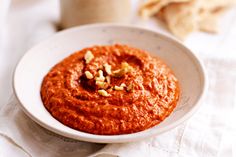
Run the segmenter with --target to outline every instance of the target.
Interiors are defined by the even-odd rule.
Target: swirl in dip
[[[41,91],[42,100],[45,106],[52,116],[64,124],[74,129],[93,134],[108,135],[125,134],[137,132],[144,130],[156,125],[165,119],[173,110],[176,106],[180,94],[178,81],[168,66],[163,61],[156,57],[152,57],[146,52],[142,50],[124,45],[114,45],[110,46],[93,46],[74,53],[53,67],[45,77],[42,84]]]

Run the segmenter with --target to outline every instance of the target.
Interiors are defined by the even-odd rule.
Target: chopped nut
[[[94,56],[91,51],[88,50],[85,55],[84,57],[87,64],[88,63],[94,58]]]
[[[122,68],[129,67],[129,64],[126,62],[122,62],[121,65]]]
[[[123,83],[119,86],[124,87],[126,87],[126,85],[127,84]]]
[[[113,91],[113,90],[112,86],[111,88],[110,88],[106,91],[111,92]]]
[[[106,80],[109,85],[111,82],[111,77],[110,76],[106,76]]]
[[[113,76],[116,77],[120,77],[127,73],[131,72],[133,69],[132,65],[131,67],[127,62],[122,62],[121,67],[122,68],[114,71],[113,72]]]
[[[103,75],[103,71],[101,70],[98,71],[99,76],[97,78],[96,76],[96,81],[105,81],[105,77]]]
[[[93,74],[91,72],[87,71],[85,71],[85,74],[88,79],[92,79],[93,78]]]
[[[108,75],[111,75],[112,74],[111,69],[111,65],[110,65],[106,63],[104,65],[105,70]]]
[[[116,86],[115,84],[114,89],[117,90],[123,90],[125,88],[122,86]]]
[[[105,81],[105,77],[96,77],[96,81]]]
[[[112,73],[114,77],[119,77],[123,76],[124,71],[123,73],[122,69],[118,69],[118,70],[113,71],[113,73]]]
[[[109,85],[105,82],[101,81],[96,81],[96,85],[100,88],[102,89],[106,89],[108,86]]]
[[[120,86],[116,86],[115,84],[114,89],[116,90],[124,90],[124,87],[126,87],[126,84],[122,83]]]
[[[103,75],[103,71],[101,70],[98,71],[99,77],[102,77]]]
[[[127,62],[122,62],[121,65],[122,69],[125,69],[125,73],[131,72],[133,69],[132,65],[131,67]]]
[[[106,92],[103,88],[102,90],[98,90],[98,94],[106,97],[110,96],[109,92],[108,94],[107,91]]]
[[[132,92],[133,90],[133,84],[132,83],[128,85],[127,90],[127,91]]]

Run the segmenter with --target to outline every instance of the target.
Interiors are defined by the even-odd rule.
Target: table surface
[[[1,84],[0,93],[0,107],[5,104],[6,104],[13,92],[12,87],[12,77],[16,64],[25,52],[34,45],[52,35],[57,31],[57,24],[59,20],[59,7],[57,1],[37,0],[32,1],[28,0],[21,1],[19,0],[14,0],[9,12],[0,43],[0,86]],[[223,60],[236,60],[236,12],[236,7],[227,12],[221,20],[221,31],[219,34],[215,35],[197,32],[190,35],[189,38],[183,43],[187,46],[196,54],[201,58],[219,58]],[[142,21],[134,14],[132,24],[148,28],[156,31],[160,31],[165,34],[170,35],[166,29],[157,24],[155,20]],[[137,0],[133,0],[134,13],[137,4],[138,6]]]

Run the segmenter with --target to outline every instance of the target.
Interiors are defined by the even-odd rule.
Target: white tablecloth
[[[184,44],[193,50],[199,56],[203,59],[208,72],[209,82],[209,91],[201,108],[191,119],[174,129],[162,135],[141,141],[133,143],[102,145],[77,141],[61,137],[42,128],[31,120],[20,110],[12,93],[11,79],[14,68],[17,62],[26,51],[28,49],[42,40],[53,34],[57,31],[57,23],[59,19],[58,5],[57,1],[39,0],[14,0],[8,14],[6,24],[3,28],[3,32],[0,39],[0,139],[0,157],[11,156],[17,156],[21,157],[30,156],[53,156],[86,156],[92,153],[95,156],[101,154],[112,154],[118,156],[160,156],[164,157],[169,156],[205,156],[203,157],[227,156],[231,157],[235,156],[236,136],[236,128],[234,123],[236,113],[235,109],[236,101],[236,20],[236,9],[230,10],[224,17],[221,22],[221,32],[217,35],[213,35],[202,33],[194,33],[186,40]],[[149,28],[170,35],[164,28],[156,24],[155,20],[151,20],[143,22],[134,15],[132,24]],[[133,0],[133,6],[137,5],[137,0]]]

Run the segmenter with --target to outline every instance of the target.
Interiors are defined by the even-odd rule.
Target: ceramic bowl
[[[194,112],[198,109],[203,96],[206,90],[206,77],[202,63],[191,51],[179,42],[176,41],[159,33],[151,31],[146,29],[130,26],[110,24],[100,24],[98,25],[90,25],[77,27],[60,32],[29,50],[22,58],[18,64],[15,70],[13,82],[14,90],[22,108],[27,115],[40,125],[54,132],[67,137],[84,141],[103,143],[114,143],[127,142],[139,140],[166,132],[180,124],[192,116]],[[110,45],[116,43],[125,44],[148,51],[154,56],[158,56],[170,66],[180,82],[181,94],[180,99],[174,112],[160,124],[141,132],[122,135],[95,135],[75,130],[62,124],[51,116],[42,103],[40,95],[40,89],[43,78],[54,65],[72,53],[83,48],[95,45]]]

